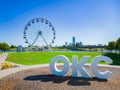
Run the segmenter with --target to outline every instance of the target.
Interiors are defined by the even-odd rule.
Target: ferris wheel
[[[23,35],[24,34],[23,38],[25,39],[25,43],[27,43],[30,49],[34,46],[46,47],[44,46],[46,46],[50,52],[50,47],[52,43],[53,45],[55,38],[56,40],[56,34],[54,26],[51,24],[53,23],[51,23],[47,20],[43,18],[37,18],[30,20],[26,25],[24,29]]]

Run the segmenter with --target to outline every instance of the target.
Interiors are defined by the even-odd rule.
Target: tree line
[[[119,52],[120,54],[120,37],[115,41],[110,41],[108,44],[107,49],[111,51],[112,53],[113,49],[117,54]]]
[[[9,46],[6,42],[1,42],[0,45],[0,49],[2,52],[6,52],[4,51],[9,50],[13,48],[15,48],[17,47],[13,45]]]
[[[118,39],[114,41],[110,41],[108,44],[107,49],[111,51],[111,52],[114,51],[117,53],[120,53],[120,36]],[[0,49],[2,52],[6,52],[4,51],[9,50],[13,48],[16,48],[16,46],[14,45],[9,46],[6,42],[1,42],[0,45]],[[79,47],[79,43],[75,43],[77,44],[74,46]],[[74,47],[73,46],[73,48],[74,48]]]

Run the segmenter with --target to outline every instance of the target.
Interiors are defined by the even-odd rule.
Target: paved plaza
[[[59,77],[52,75],[48,66],[45,65],[40,67],[37,66],[33,68],[30,68],[30,67],[24,70],[20,71],[19,71],[15,73],[10,74],[0,79],[0,90],[119,90],[120,86],[120,68],[114,67],[108,67],[100,66],[98,67],[100,71],[103,71],[107,69],[113,72],[113,77],[108,80],[102,80],[97,78],[90,72],[90,68],[89,66],[85,66],[85,67],[87,70],[92,76],[93,77],[89,79],[81,78],[72,78],[71,75],[71,69],[70,67],[70,71],[66,76],[62,77]],[[61,66],[57,68],[62,68],[62,66]]]

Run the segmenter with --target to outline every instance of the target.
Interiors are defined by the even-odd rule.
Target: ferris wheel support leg
[[[31,51],[32,49],[32,47],[37,40],[39,36],[38,34],[34,41],[30,46],[29,50]]]
[[[51,50],[50,45],[46,44],[48,48],[48,51],[51,52]]]
[[[51,51],[50,46],[49,44],[48,46],[48,44],[44,37],[43,36],[42,34],[41,36],[45,43],[48,47],[48,50]]]

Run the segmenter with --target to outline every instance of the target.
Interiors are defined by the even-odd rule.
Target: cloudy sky
[[[56,38],[54,46],[55,45],[63,45],[66,41],[71,42],[72,42],[71,38],[74,36],[76,37],[76,41],[80,42],[80,40],[84,44],[95,44],[97,45],[98,43],[102,44],[106,44],[110,41],[116,40],[120,35],[120,0],[0,0],[0,42],[6,42],[9,44],[19,45],[21,44],[25,46],[27,46],[24,41],[23,37],[23,33],[24,27],[28,21],[29,21],[34,18],[41,17],[42,17],[48,20],[54,25],[56,32]]]

